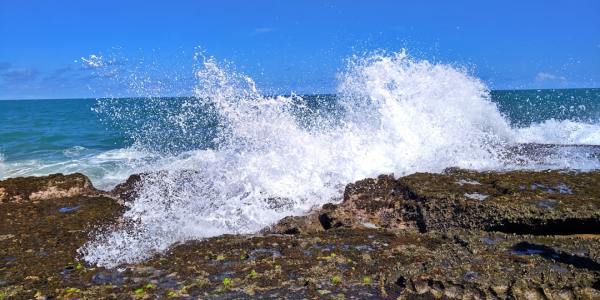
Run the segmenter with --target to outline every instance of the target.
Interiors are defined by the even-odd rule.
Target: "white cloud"
[[[565,81],[567,80],[566,77],[562,76],[558,76],[550,73],[544,72],[540,72],[536,75],[535,80],[539,82],[554,81]]]

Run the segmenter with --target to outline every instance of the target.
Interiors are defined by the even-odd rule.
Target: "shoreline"
[[[0,181],[0,299],[55,298],[215,298],[398,298],[569,298],[592,299],[600,297],[600,250],[597,243],[600,232],[600,172],[530,171],[479,172],[450,168],[442,174],[418,173],[398,178],[386,175],[347,184],[342,203],[328,204],[303,216],[288,217],[254,235],[225,235],[177,244],[145,261],[107,269],[87,264],[76,251],[99,230],[119,225],[119,219],[126,209],[124,204],[135,196],[136,174],[109,192],[96,190],[84,174],[13,178]]]

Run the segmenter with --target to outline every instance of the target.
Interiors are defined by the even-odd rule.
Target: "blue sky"
[[[106,0],[98,1],[2,0],[0,4],[0,99],[98,97],[136,93],[129,88],[128,76],[143,74],[155,81],[170,82],[159,94],[184,94],[189,92],[192,69],[192,56],[197,46],[219,59],[231,61],[238,69],[254,78],[264,91],[283,93],[323,93],[335,91],[335,74],[342,69],[348,56],[378,49],[394,51],[404,48],[417,58],[465,66],[494,89],[531,88],[600,87],[600,1],[297,1],[126,1]],[[100,74],[85,67],[81,59],[93,54],[110,57],[117,69],[128,74],[116,80],[109,74]]]

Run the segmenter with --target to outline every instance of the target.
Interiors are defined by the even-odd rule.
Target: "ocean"
[[[197,82],[190,97],[168,98],[155,97],[0,101],[0,178],[78,172],[88,175],[97,188],[110,189],[134,173],[149,172],[138,189],[138,196],[123,217],[135,221],[131,228],[103,233],[79,250],[87,261],[106,266],[143,259],[178,242],[229,233],[252,233],[288,215],[298,215],[325,203],[340,201],[345,184],[364,178],[393,173],[398,176],[419,172],[440,172],[450,167],[495,171],[519,169],[562,169],[584,171],[600,169],[600,89],[512,90],[490,91],[482,81],[463,70],[449,65],[414,60],[401,53],[358,58],[340,72],[337,92],[330,95],[298,95],[264,96],[249,77],[223,67],[213,59],[206,59],[196,73]]]
[[[143,148],[137,149],[128,127],[103,121],[103,116],[94,110],[109,101],[125,107],[135,107],[137,102],[165,103],[190,101],[191,98],[125,99],[63,99],[0,101],[0,155],[1,159],[0,178],[61,173],[82,172],[91,178],[95,185],[107,189],[124,180],[128,175],[143,170],[144,159],[153,156]],[[516,131],[526,136],[517,137],[516,141],[522,143],[593,145],[600,145],[600,89],[549,89],[545,90],[507,90],[491,91],[491,99]],[[302,96],[309,100],[314,108],[326,107],[331,110],[330,106],[336,104],[336,95]],[[211,147],[211,130],[202,130],[193,133],[205,136],[183,150],[191,150],[195,147]],[[155,145],[154,150],[162,150]]]

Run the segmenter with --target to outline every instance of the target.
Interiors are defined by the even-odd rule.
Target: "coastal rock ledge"
[[[256,235],[227,235],[176,245],[166,252],[141,263],[107,269],[86,264],[75,252],[99,230],[117,223],[126,209],[123,203],[133,198],[140,175],[135,175],[111,192],[96,190],[86,176],[78,174],[6,179],[0,182],[0,299],[156,299],[160,298],[207,299],[285,298],[298,299],[600,299],[600,172],[546,171],[480,172],[450,169],[440,174],[419,173],[399,178],[389,175],[358,181],[347,186],[341,203],[327,204],[301,217],[287,217]]]

